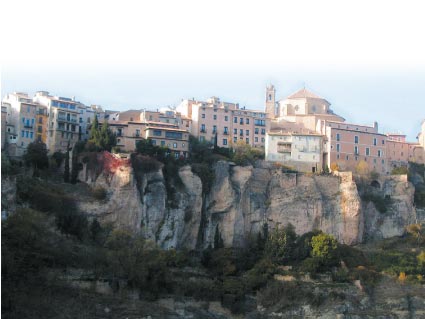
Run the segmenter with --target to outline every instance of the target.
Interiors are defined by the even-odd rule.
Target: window
[[[373,145],[376,146],[377,144],[377,140],[375,137],[373,140]]]
[[[136,137],[139,137],[140,135],[140,129],[136,129],[136,134],[135,132]]]
[[[21,137],[24,137],[25,133],[22,129],[21,133]]]
[[[204,142],[205,141],[205,137],[204,136],[200,136],[200,138],[199,138],[201,142]]]
[[[337,153],[337,159],[341,158],[340,157],[339,153],[338,155]]]
[[[177,143],[173,143],[173,148],[177,148]]]
[[[356,136],[354,138],[354,143],[357,144],[359,143],[359,138],[360,137]]]
[[[164,147],[165,145],[165,141],[161,141],[161,146]]]
[[[236,135],[237,134],[237,130],[236,127],[233,131],[233,134]]]
[[[234,143],[238,142],[237,141],[237,137],[234,137],[233,140]]]
[[[224,134],[228,134],[228,127],[224,127]]]
[[[237,117],[234,117],[234,123],[237,123]]]
[[[42,126],[38,126],[38,132],[41,133],[42,133]]]
[[[240,120],[239,124],[242,125],[244,124],[243,119],[244,118],[240,118]]]
[[[382,151],[380,150],[378,150],[378,157],[381,157],[382,155]]]
[[[249,138],[246,138],[246,144],[249,144]]]
[[[261,129],[261,134],[264,135],[265,135],[266,131],[265,129]]]
[[[225,116],[225,121],[228,121],[228,116]]]
[[[79,121],[80,124],[81,122],[82,124],[83,120],[80,116]]]
[[[38,123],[41,124],[43,123],[43,118],[41,117],[39,117],[39,119]]]
[[[249,124],[250,123],[249,118],[246,118],[246,122],[245,120],[246,124]]]
[[[201,124],[201,132],[205,133],[205,131],[206,133],[205,124]]]
[[[381,163],[384,164],[385,164],[385,160],[383,158]]]
[[[181,132],[165,132],[165,137],[171,139],[182,139],[183,135]]]
[[[27,106],[27,113],[30,113],[30,106]]]
[[[271,101],[272,99],[272,95],[270,93],[268,96],[268,100]]]
[[[336,144],[336,148],[337,152],[340,152],[340,144]]]
[[[255,142],[258,142],[258,137],[255,137]]]
[[[259,128],[255,128],[255,134],[259,134]]]
[[[213,117],[214,120],[217,120],[217,115],[214,114]]]
[[[25,137],[28,138],[29,136],[29,131],[25,131]]]
[[[370,155],[370,148],[367,147],[365,151],[365,155],[368,156]]]
[[[358,146],[355,146],[354,149],[354,154],[357,155],[359,154],[359,150]]]
[[[254,122],[254,124],[260,126],[264,126],[266,125],[266,121],[265,120],[255,119]]]
[[[336,141],[340,141],[340,135],[338,132],[336,135]]]
[[[214,135],[217,131],[217,126],[215,125],[213,125],[213,130],[212,132]]]
[[[243,129],[240,129],[240,135],[243,136]]]
[[[156,145],[156,140],[152,139],[151,141],[152,145]]]
[[[348,161],[349,160],[349,156],[347,154],[346,156],[346,160]]]
[[[250,131],[249,133],[249,130],[246,130],[245,134],[246,132],[246,135],[249,135]]]
[[[223,139],[223,145],[227,145],[227,139]]]
[[[386,144],[385,143],[385,140],[382,140],[382,145]]]
[[[162,131],[160,130],[154,130],[153,133],[154,136],[161,136],[162,135]]]
[[[265,138],[261,138],[261,142],[265,143],[263,142],[265,142]]]

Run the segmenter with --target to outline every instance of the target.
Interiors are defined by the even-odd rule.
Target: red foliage
[[[118,168],[123,167],[129,167],[131,163],[130,164],[130,159],[124,159],[115,157],[114,155],[106,151],[102,152],[102,161],[99,162],[103,162],[103,171],[109,174],[114,174]]]

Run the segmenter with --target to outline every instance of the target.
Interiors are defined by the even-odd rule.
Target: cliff
[[[244,167],[236,166],[230,162],[220,161],[214,166],[215,177],[209,194],[202,194],[202,183],[199,177],[192,172],[190,166],[182,167],[178,173],[182,183],[173,187],[174,195],[170,193],[161,169],[143,174],[141,179],[137,184],[131,165],[125,164],[116,166],[113,170],[105,169],[95,178],[84,177],[93,187],[100,186],[107,190],[107,199],[100,202],[81,201],[79,205],[82,210],[95,215],[104,222],[113,222],[119,227],[142,233],[147,238],[154,240],[163,248],[191,249],[212,246],[217,226],[225,246],[243,247],[249,238],[256,237],[266,223],[271,227],[291,223],[299,235],[317,228],[334,235],[339,241],[350,245],[369,240],[389,237],[403,234],[405,226],[415,221],[416,213],[413,204],[414,187],[406,178],[396,177],[383,178],[375,190],[378,195],[392,198],[385,213],[379,212],[371,201],[366,202],[361,200],[357,187],[350,173],[342,173],[338,176],[325,176],[287,173],[263,161],[255,167],[250,166]],[[172,196],[172,204],[168,199]]]

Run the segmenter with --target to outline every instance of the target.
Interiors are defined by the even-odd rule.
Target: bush
[[[312,237],[311,241],[312,251],[311,253],[312,257],[320,259],[326,263],[334,263],[335,261],[337,249],[337,242],[335,238],[331,235],[326,234],[322,233]]]
[[[399,167],[393,168],[392,172],[391,170],[391,175],[401,175],[408,174],[408,168],[405,166],[401,166]]]
[[[268,238],[265,247],[265,251],[266,255],[270,257],[274,262],[278,263],[282,263],[286,262],[291,259],[292,259],[295,245],[296,236],[294,228],[291,224],[287,224],[289,225],[281,229],[277,227],[272,231],[268,234]]]
[[[101,200],[105,200],[107,197],[107,192],[104,188],[100,186],[96,186],[93,190],[92,188],[91,194],[94,198],[101,201]]]

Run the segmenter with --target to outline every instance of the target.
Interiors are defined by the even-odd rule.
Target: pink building
[[[343,122],[338,122],[324,121],[322,124],[322,130],[325,137],[323,159],[324,164],[331,168],[338,164],[339,170],[347,170],[357,172],[360,162],[364,161],[367,165],[362,165],[364,171],[365,166],[367,171],[374,171],[381,174],[389,174],[389,167],[387,157],[387,136],[379,133],[377,123],[373,126],[367,126],[350,124]]]

